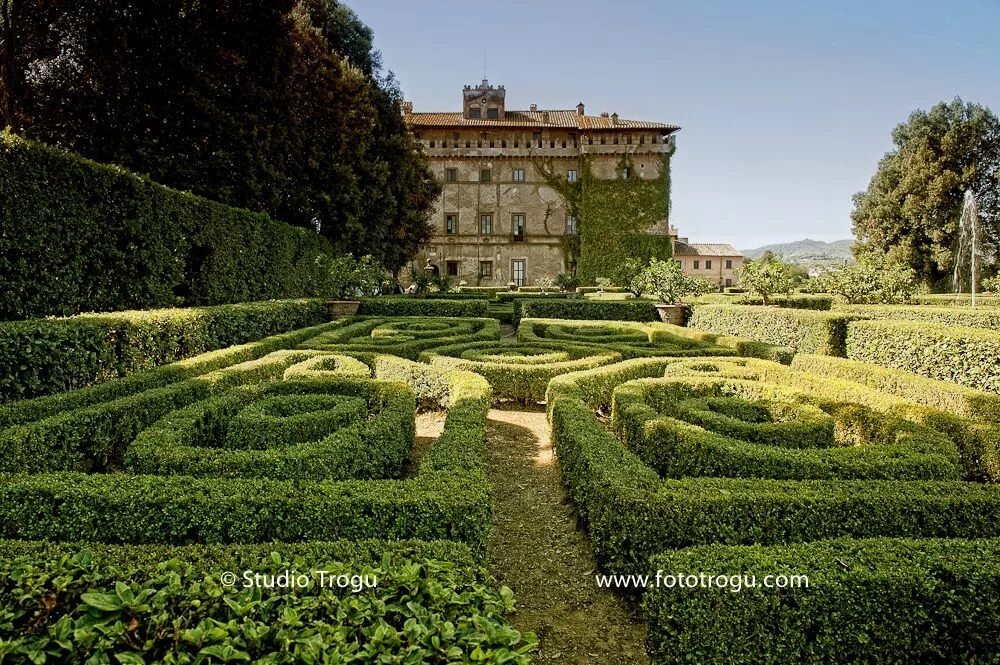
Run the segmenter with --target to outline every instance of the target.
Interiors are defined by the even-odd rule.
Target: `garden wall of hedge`
[[[518,325],[521,318],[540,318],[594,320],[644,321],[659,321],[659,316],[653,301],[629,300],[615,300],[611,301],[576,298],[527,298],[529,299],[514,299],[514,326]]]
[[[791,545],[737,547],[713,545],[668,552],[653,558],[652,568],[674,576],[708,572],[709,577],[726,574],[726,585],[709,588],[651,588],[643,604],[651,626],[648,643],[654,662],[682,662],[698,653],[698,661],[753,665],[761,663],[928,663],[994,662],[1000,642],[1000,539],[971,540],[882,538],[853,540],[843,539]],[[765,576],[806,575],[809,583],[790,586],[786,576],[783,588],[766,588]],[[783,582],[772,576],[770,584]]]
[[[848,323],[858,317],[850,314],[775,307],[724,305],[696,305],[688,325],[702,330],[752,339],[774,345],[793,347],[800,353],[815,353],[843,357],[846,353],[846,342]]]
[[[168,188],[120,168],[101,164],[6,133],[0,133],[0,270],[0,321],[50,315],[70,315],[85,311],[107,311],[190,305],[205,305],[318,295],[324,268],[316,257],[329,253],[331,247],[319,234],[272,219],[266,215],[234,208]]]
[[[837,312],[857,315],[863,318],[923,321],[943,324],[973,327],[1000,331],[1000,308],[990,307],[980,307],[974,310],[968,308],[919,305],[841,305],[834,308]]]
[[[326,310],[321,299],[300,299],[178,309],[168,309],[80,315],[66,318],[0,322],[0,402],[37,397],[87,386],[104,381],[123,377],[167,363],[229,346],[255,341],[273,335],[321,323],[326,320]]]
[[[993,330],[961,326],[952,326],[921,321],[870,320],[852,322],[848,327],[846,342],[846,354],[848,358],[896,369],[906,370],[926,377],[950,381],[976,389],[1000,393],[1000,333]]]
[[[489,317],[489,304],[487,299],[481,298],[454,299],[416,298],[405,296],[383,297],[362,299],[357,315],[372,316],[420,316],[443,317]]]

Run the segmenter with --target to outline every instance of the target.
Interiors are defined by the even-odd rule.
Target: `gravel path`
[[[609,591],[598,589],[593,578],[597,565],[586,534],[576,526],[576,517],[563,485],[560,468],[550,442],[550,430],[543,410],[517,410],[491,409],[487,438],[487,467],[494,490],[493,530],[488,552],[488,565],[495,576],[515,592],[518,608],[512,619],[518,630],[535,632],[540,637],[540,648],[534,657],[537,663],[648,663],[643,644],[644,628],[634,617],[626,602]]]

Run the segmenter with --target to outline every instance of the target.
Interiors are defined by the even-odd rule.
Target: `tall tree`
[[[855,195],[852,216],[857,243],[854,249],[859,258],[872,257],[910,266],[927,284],[942,283],[953,271],[964,192],[970,188],[978,199],[984,252],[995,257],[1000,251],[1000,120],[986,107],[956,99],[949,103],[941,102],[928,111],[918,110],[894,129],[892,136],[895,148],[882,159],[866,191]]]
[[[379,54],[372,48],[372,33],[348,7],[331,0],[0,0],[4,30],[2,35],[4,120],[18,133],[150,175],[154,180],[234,205],[263,211],[293,224],[318,228],[343,251],[372,255],[394,268],[402,265],[431,235],[425,220],[438,191],[419,148],[402,122],[398,107],[399,93],[391,77],[382,74]]]

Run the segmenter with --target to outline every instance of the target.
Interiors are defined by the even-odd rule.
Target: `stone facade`
[[[435,231],[432,241],[413,261],[414,270],[428,269],[451,278],[452,282],[484,286],[533,285],[538,278],[549,278],[576,269],[566,249],[566,236],[577,234],[577,225],[562,196],[551,185],[545,175],[571,182],[581,177],[585,159],[593,177],[603,179],[621,178],[620,165],[625,155],[638,173],[630,174],[644,180],[656,180],[664,164],[663,155],[674,152],[676,125],[620,119],[616,114],[586,115],[583,103],[570,110],[540,110],[533,104],[528,111],[512,111],[505,108],[505,89],[483,80],[480,85],[464,87],[462,112],[444,113],[414,113],[411,103],[403,103],[403,115],[429,158],[431,169],[444,186],[430,219]],[[665,218],[652,224],[649,233],[677,236]]]

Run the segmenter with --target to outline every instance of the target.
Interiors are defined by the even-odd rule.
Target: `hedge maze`
[[[461,319],[377,319],[326,324],[207,354],[84,389],[0,407],[0,608],[0,657],[46,653],[55,660],[117,657],[118,661],[215,659],[278,662],[367,662],[404,655],[412,662],[446,662],[474,657],[488,661],[525,662],[533,639],[512,629],[503,616],[513,607],[509,592],[493,587],[482,568],[490,521],[489,487],[484,470],[485,420],[491,397],[489,384],[479,375],[380,354],[388,349],[410,355],[427,343],[496,337],[495,322]],[[330,589],[314,582],[292,594],[222,586],[222,571],[246,568],[261,572],[329,570],[378,578],[377,589]],[[410,462],[418,404],[447,410],[444,431],[416,463]],[[221,622],[211,635],[177,641],[175,634],[195,635]],[[58,608],[42,609],[58,587]],[[354,356],[324,350],[330,346],[362,352]],[[122,626],[103,633],[93,626]],[[354,616],[345,629],[341,617]]]
[[[996,427],[980,420],[850,380],[851,368],[809,371],[764,360],[734,357],[632,359],[554,378],[548,388],[548,408],[565,480],[605,572],[629,575],[696,574],[809,575],[809,588],[728,590],[647,586],[641,603],[649,624],[648,649],[655,662],[685,661],[747,663],[848,662],[941,662],[995,656],[1000,633],[1000,566],[982,560],[1000,546],[1000,487],[981,480],[996,480]],[[950,401],[990,399],[965,389]],[[814,355],[827,363],[851,361]],[[610,411],[607,425],[596,416]]]
[[[404,317],[354,317],[334,325],[334,327],[303,344],[303,348],[352,354],[385,353],[416,360],[421,351],[443,345],[480,341],[497,341],[500,337],[499,323],[494,318]]]
[[[561,342],[549,343],[540,342],[513,345],[496,342],[475,342],[471,343],[442,346],[422,353],[420,359],[436,367],[473,371],[488,379],[496,397],[525,402],[535,402],[543,400],[549,380],[558,375],[599,366],[620,360],[621,355],[613,351],[605,351],[589,346],[583,346]]]
[[[714,322],[712,332],[655,322],[522,318],[515,338],[503,338],[496,319],[429,316],[357,316],[206,353],[80,389],[0,405],[0,660],[97,660],[194,662],[198,658],[279,662],[526,662],[535,640],[510,626],[511,593],[497,588],[483,567],[491,516],[485,457],[487,412],[499,400],[545,402],[566,486],[604,573],[647,576],[710,573],[760,580],[773,575],[808,575],[810,586],[774,589],[748,583],[741,591],[637,585],[628,596],[642,605],[652,662],[994,662],[1000,633],[1000,395],[807,349],[853,348],[852,331],[898,325],[828,312],[768,308],[755,323],[713,305],[702,317]],[[277,573],[292,568],[378,577],[378,591],[305,587],[289,594],[222,586],[219,575],[230,569]],[[416,413],[445,410],[443,433],[420,455],[414,451]],[[773,344],[730,335],[767,327]]]

